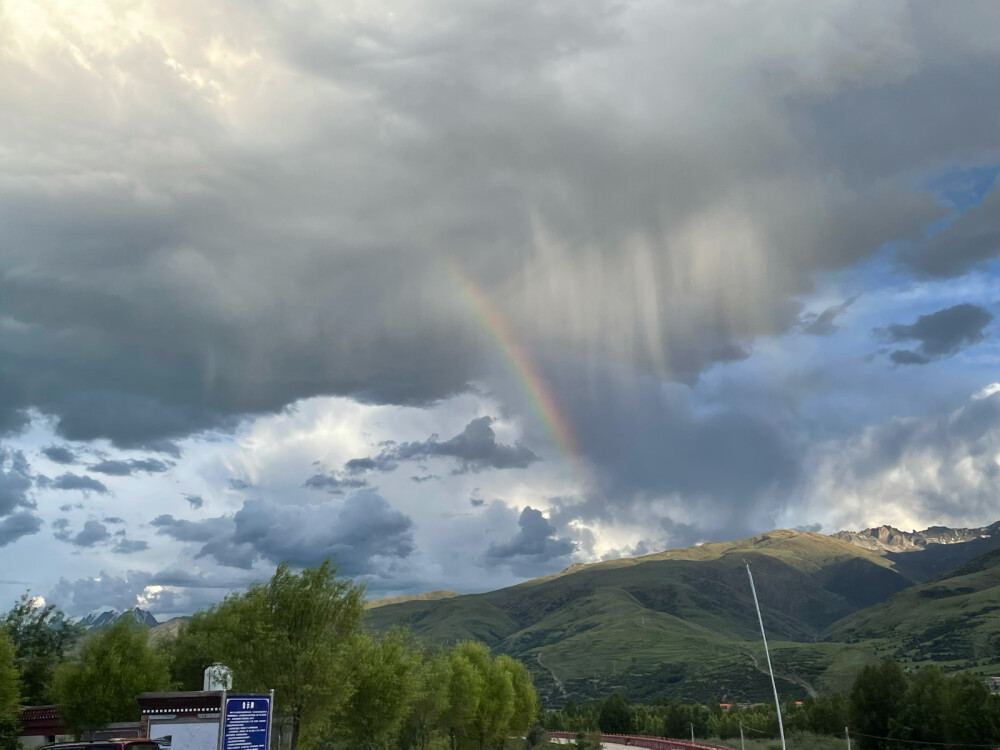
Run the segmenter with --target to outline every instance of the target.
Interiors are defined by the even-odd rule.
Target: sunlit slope
[[[959,567],[944,575],[896,594],[884,602],[853,614],[834,624],[823,633],[824,639],[845,642],[867,641],[876,645],[881,652],[906,660],[937,663],[958,668],[988,667],[1000,664],[1000,550],[994,550]]]
[[[910,585],[884,556],[823,535],[782,531],[731,543],[705,545],[632,559],[577,566],[563,573],[493,592],[439,601],[416,601],[382,607],[368,613],[366,620],[375,630],[406,623],[417,635],[441,642],[473,637],[529,662],[547,703],[584,698],[620,687],[637,698],[662,693],[708,698],[715,693],[741,699],[765,699],[768,688],[758,653],[759,633],[744,562],[751,561],[769,634],[793,654],[786,671],[775,667],[787,692],[801,695],[834,681],[841,664],[856,664],[874,658],[868,649],[842,644],[824,644],[808,654],[800,648],[837,620]]]

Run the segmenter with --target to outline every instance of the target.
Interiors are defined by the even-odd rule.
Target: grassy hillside
[[[884,602],[849,616],[829,627],[823,635],[826,640],[846,642],[867,641],[883,653],[891,654],[905,661],[934,663],[951,668],[968,668],[981,667],[994,674],[1000,667],[1000,550],[994,550],[940,577],[898,593]]]
[[[860,667],[889,652],[911,659],[932,659],[949,666],[969,666],[972,661],[1000,657],[1000,595],[996,588],[1000,551],[969,563],[951,576],[917,586],[897,569],[897,556],[911,575],[935,569],[949,559],[966,560],[970,551],[959,545],[937,545],[895,556],[820,534],[778,531],[743,540],[667,551],[643,557],[574,566],[561,573],[490,593],[461,596],[441,601],[411,601],[370,610],[365,619],[374,630],[405,623],[419,636],[444,642],[473,637],[524,660],[532,670],[542,698],[550,706],[621,690],[638,701],[663,693],[693,699],[768,700],[770,689],[744,562],[751,562],[772,650],[774,668],[782,695],[802,697],[815,691],[847,689]]]
[[[744,562],[751,561],[769,635],[788,644],[789,670],[776,669],[788,693],[802,695],[836,680],[840,663],[857,664],[875,655],[855,646],[825,644],[807,655],[794,644],[812,641],[833,622],[911,585],[884,556],[824,535],[781,530],[737,542],[710,544],[635,558],[574,567],[562,573],[486,594],[462,596],[442,601],[411,601],[370,610],[365,619],[374,630],[407,623],[415,634],[443,642],[474,637],[530,663],[541,691],[550,704],[620,689],[639,699],[663,692],[687,696],[727,695],[732,698],[765,699],[769,689],[759,646],[759,633]]]

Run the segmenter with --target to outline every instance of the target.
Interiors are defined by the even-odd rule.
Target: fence
[[[696,742],[686,740],[632,735],[602,734],[602,742],[641,748],[648,750],[730,750],[725,746]],[[549,733],[551,737],[569,740],[575,739],[577,733],[553,731]]]

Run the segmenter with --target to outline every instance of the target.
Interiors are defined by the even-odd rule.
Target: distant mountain
[[[403,623],[418,635],[441,642],[476,637],[497,651],[513,654],[530,665],[544,703],[553,705],[607,694],[618,689],[638,700],[665,693],[696,700],[725,695],[731,699],[766,700],[769,690],[757,623],[744,562],[751,561],[781,693],[802,696],[820,689],[845,689],[861,666],[885,652],[882,646],[837,628],[873,607],[902,598],[949,555],[966,563],[982,546],[997,543],[988,526],[982,533],[933,529],[880,547],[868,541],[891,535],[861,532],[851,537],[779,530],[747,539],[665,551],[642,557],[574,565],[558,574],[489,593],[389,604],[366,611],[366,623],[376,631]]]
[[[182,629],[191,618],[183,616],[172,618],[155,626],[151,627],[149,635],[149,643],[154,645],[161,642],[172,640],[177,637]]]
[[[128,619],[141,627],[151,628],[156,627],[159,623],[151,613],[138,607],[122,611],[112,606],[105,606],[97,608],[78,620],[77,623],[89,631],[101,629],[111,626],[124,619]]]
[[[861,531],[839,531],[832,536],[873,551],[886,557],[901,574],[916,582],[920,582],[948,571],[976,557],[1000,547],[1000,521],[989,526],[974,528],[953,528],[938,526],[930,527],[922,531],[905,532],[890,526],[882,526]]]

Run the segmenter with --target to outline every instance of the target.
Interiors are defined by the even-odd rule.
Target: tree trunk
[[[299,736],[300,724],[298,715],[293,715],[291,721],[292,725],[289,746],[289,750],[296,750]]]
[[[450,734],[451,750],[456,750],[456,734],[454,728],[452,728],[449,733]]]

